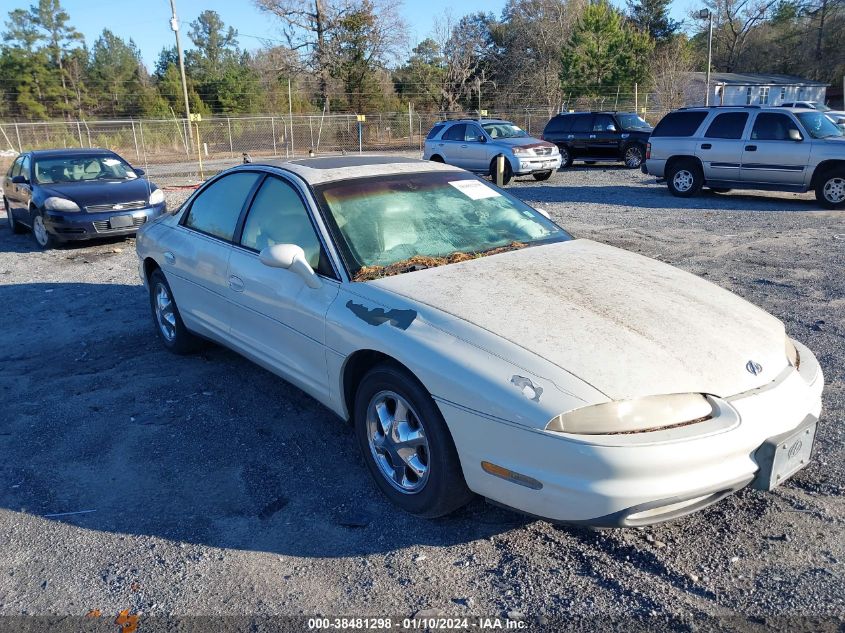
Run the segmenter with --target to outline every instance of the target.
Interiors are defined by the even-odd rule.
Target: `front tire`
[[[674,196],[687,198],[698,194],[703,185],[703,174],[699,166],[694,162],[690,160],[679,160],[670,167],[667,174],[667,184],[670,191]]]
[[[7,199],[4,196],[3,202],[5,210],[7,216],[7,220],[10,231],[14,234],[20,234],[24,232],[24,226],[17,222],[14,218]]]
[[[47,230],[46,226],[43,220],[43,216],[40,211],[35,210],[32,216],[32,233],[37,245],[43,250],[49,250],[55,248],[60,244],[60,240]]]
[[[357,389],[353,415],[356,438],[366,465],[381,492],[394,504],[410,514],[426,518],[434,518],[448,514],[466,504],[473,497],[464,480],[458,456],[448,428],[438,408],[424,387],[405,369],[392,363],[384,363],[376,366],[365,375]]]
[[[545,181],[550,179],[552,175],[553,171],[549,170],[550,171],[539,172],[533,174],[534,179],[538,181]]]
[[[636,169],[640,168],[643,162],[645,154],[644,149],[641,145],[635,143],[626,147],[625,149],[623,158],[625,166],[630,169]]]
[[[200,345],[200,339],[187,330],[183,322],[169,285],[164,274],[160,269],[156,269],[149,277],[150,301],[153,321],[160,339],[168,350],[176,354],[183,355],[195,351]]]
[[[561,168],[567,168],[571,167],[573,161],[572,154],[568,147],[564,146],[560,146],[559,150],[561,158]]]
[[[815,189],[816,200],[827,209],[838,209],[845,208],[845,170],[840,169],[827,172],[818,179]]]

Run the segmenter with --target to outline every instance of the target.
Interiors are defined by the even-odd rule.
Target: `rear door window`
[[[444,125],[442,124],[436,124],[428,134],[427,136],[427,140],[429,140],[435,138],[438,133],[443,129]]]
[[[710,124],[705,135],[706,138],[732,139],[741,139],[748,119],[748,112],[729,112],[717,115]]]
[[[586,133],[591,130],[592,120],[592,114],[577,114],[573,117],[574,119],[571,130],[572,133]]]
[[[450,127],[443,135],[442,140],[458,141],[465,142],[466,128],[467,126],[464,124],[458,124]]]
[[[763,112],[758,114],[754,123],[751,135],[751,140],[789,140],[789,130],[792,129],[798,130],[799,129],[790,117],[784,114]]]
[[[693,135],[704,120],[709,112],[700,110],[698,111],[678,111],[667,114],[658,124],[652,133],[652,137],[688,137]]]
[[[241,212],[248,197],[261,174],[254,172],[237,172],[221,178],[202,190],[193,201],[184,223],[187,226],[202,232],[228,241],[232,241]]]
[[[547,125],[546,129],[544,130],[544,134],[563,134],[567,133],[571,130],[573,117],[570,115],[559,115],[551,119]]]

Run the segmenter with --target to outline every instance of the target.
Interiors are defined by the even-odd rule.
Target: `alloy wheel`
[[[428,479],[429,471],[429,446],[421,420],[416,412],[406,399],[393,391],[385,390],[375,394],[368,405],[366,419],[367,436],[372,456],[382,475],[396,490],[406,494],[412,494],[421,491]]]
[[[172,342],[176,336],[176,318],[174,305],[169,291],[165,285],[161,283],[157,283],[154,291],[155,297],[155,310],[156,320],[159,326],[161,333],[168,342]]]
[[[43,217],[39,214],[34,217],[32,228],[34,236],[38,244],[43,247],[47,246],[49,242],[49,235],[43,221]]]
[[[841,177],[835,177],[826,181],[823,188],[823,194],[825,199],[832,204],[839,204],[845,201],[845,178]]]
[[[688,169],[680,169],[673,177],[673,185],[678,192],[687,192],[693,187],[694,181],[694,176]]]
[[[636,168],[641,166],[643,157],[642,150],[637,146],[635,145],[628,148],[625,153],[625,165],[630,168]]]

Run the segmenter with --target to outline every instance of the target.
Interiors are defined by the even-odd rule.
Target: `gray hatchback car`
[[[430,131],[425,142],[423,159],[450,164],[476,173],[494,175],[496,167],[496,158],[501,155],[505,158],[503,183],[507,184],[514,175],[532,175],[538,181],[547,180],[561,166],[561,155],[556,145],[530,136],[523,130],[511,122],[497,119],[463,119],[439,122]]]
[[[750,106],[724,107],[707,107],[685,108],[667,114],[654,129],[647,148],[644,172],[666,180],[670,193],[682,197],[694,196],[704,185],[717,192],[723,192],[733,188],[801,192],[814,191],[818,201],[827,208],[845,208],[845,133],[821,112],[811,109]]]

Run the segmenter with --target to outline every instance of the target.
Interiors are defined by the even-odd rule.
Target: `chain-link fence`
[[[16,152],[50,148],[97,147],[112,149],[137,166],[142,166],[161,185],[198,181],[242,160],[244,152],[253,159],[268,158],[287,158],[317,155],[363,152],[387,152],[420,155],[425,137],[436,122],[445,118],[478,117],[478,112],[454,113],[409,112],[370,113],[362,117],[355,114],[210,117],[194,123],[180,118],[106,121],[74,121],[23,123],[0,123],[0,144],[8,156],[0,159],[0,169],[5,169]],[[513,121],[532,135],[539,136],[554,111],[547,108],[526,107],[504,112],[487,112],[487,116],[494,116]],[[618,100],[603,107],[633,110],[633,105]],[[597,108],[601,104],[576,102],[571,107],[581,109]]]

